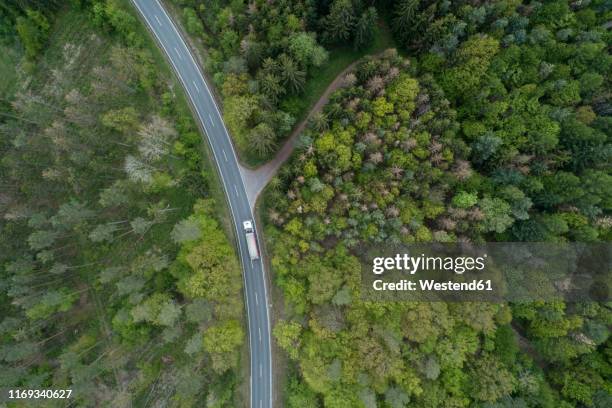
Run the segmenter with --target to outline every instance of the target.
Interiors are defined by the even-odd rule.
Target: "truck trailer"
[[[248,221],[243,221],[243,226],[247,243],[249,253],[251,260],[259,259],[259,255],[256,237],[254,228],[251,220],[246,220]]]

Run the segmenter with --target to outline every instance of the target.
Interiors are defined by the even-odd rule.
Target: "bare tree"
[[[152,120],[147,124],[141,127],[138,133],[140,140],[138,149],[143,158],[150,162],[155,162],[165,155],[168,154],[173,140],[177,135],[176,130],[165,120],[158,116],[153,116]]]
[[[153,172],[154,168],[133,156],[131,155],[127,155],[125,161],[124,168],[130,180],[140,183],[149,184],[153,181]]]

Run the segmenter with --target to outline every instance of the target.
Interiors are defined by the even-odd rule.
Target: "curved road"
[[[250,358],[250,395],[252,408],[272,408],[272,364],[268,300],[263,264],[261,260],[251,261],[242,225],[243,220],[254,220],[237,160],[230,137],[225,127],[219,110],[198,65],[176,27],[158,0],[132,0],[142,17],[164,51],[174,70],[187,93],[197,116],[200,125],[204,130],[211,146],[229,204],[235,227],[240,256],[242,261],[249,332]]]

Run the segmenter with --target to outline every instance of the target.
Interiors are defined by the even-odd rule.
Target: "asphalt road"
[[[263,264],[261,259],[251,262],[242,225],[243,220],[254,220],[237,160],[230,137],[225,127],[219,110],[198,65],[176,27],[158,0],[132,0],[134,4],[165,53],[186,91],[212,149],[230,207],[237,235],[240,256],[242,261],[249,334],[250,356],[250,395],[252,408],[272,408],[272,364],[268,300]]]

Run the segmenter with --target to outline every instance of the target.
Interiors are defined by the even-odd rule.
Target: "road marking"
[[[180,60],[184,60],[183,59],[182,55],[181,55],[176,47],[174,47],[174,50]]]
[[[263,377],[263,369],[261,363],[260,366],[260,377]]]
[[[223,155],[226,162],[228,162],[228,159],[226,153],[224,149],[222,149]]]
[[[262,339],[261,334],[261,327],[258,327],[259,337],[260,343]]]
[[[239,196],[239,194],[237,186],[235,184],[233,185],[234,187],[235,193],[238,198]]]
[[[155,14],[155,18],[160,26],[162,26],[162,24],[158,16],[156,15]]]
[[[215,125],[212,117],[209,113],[209,118],[211,122],[213,127],[215,127]]]
[[[258,302],[258,296],[256,291],[255,294],[255,301],[256,305],[260,304]]]
[[[193,84],[197,92],[200,93],[200,91],[195,81],[192,81]]]

